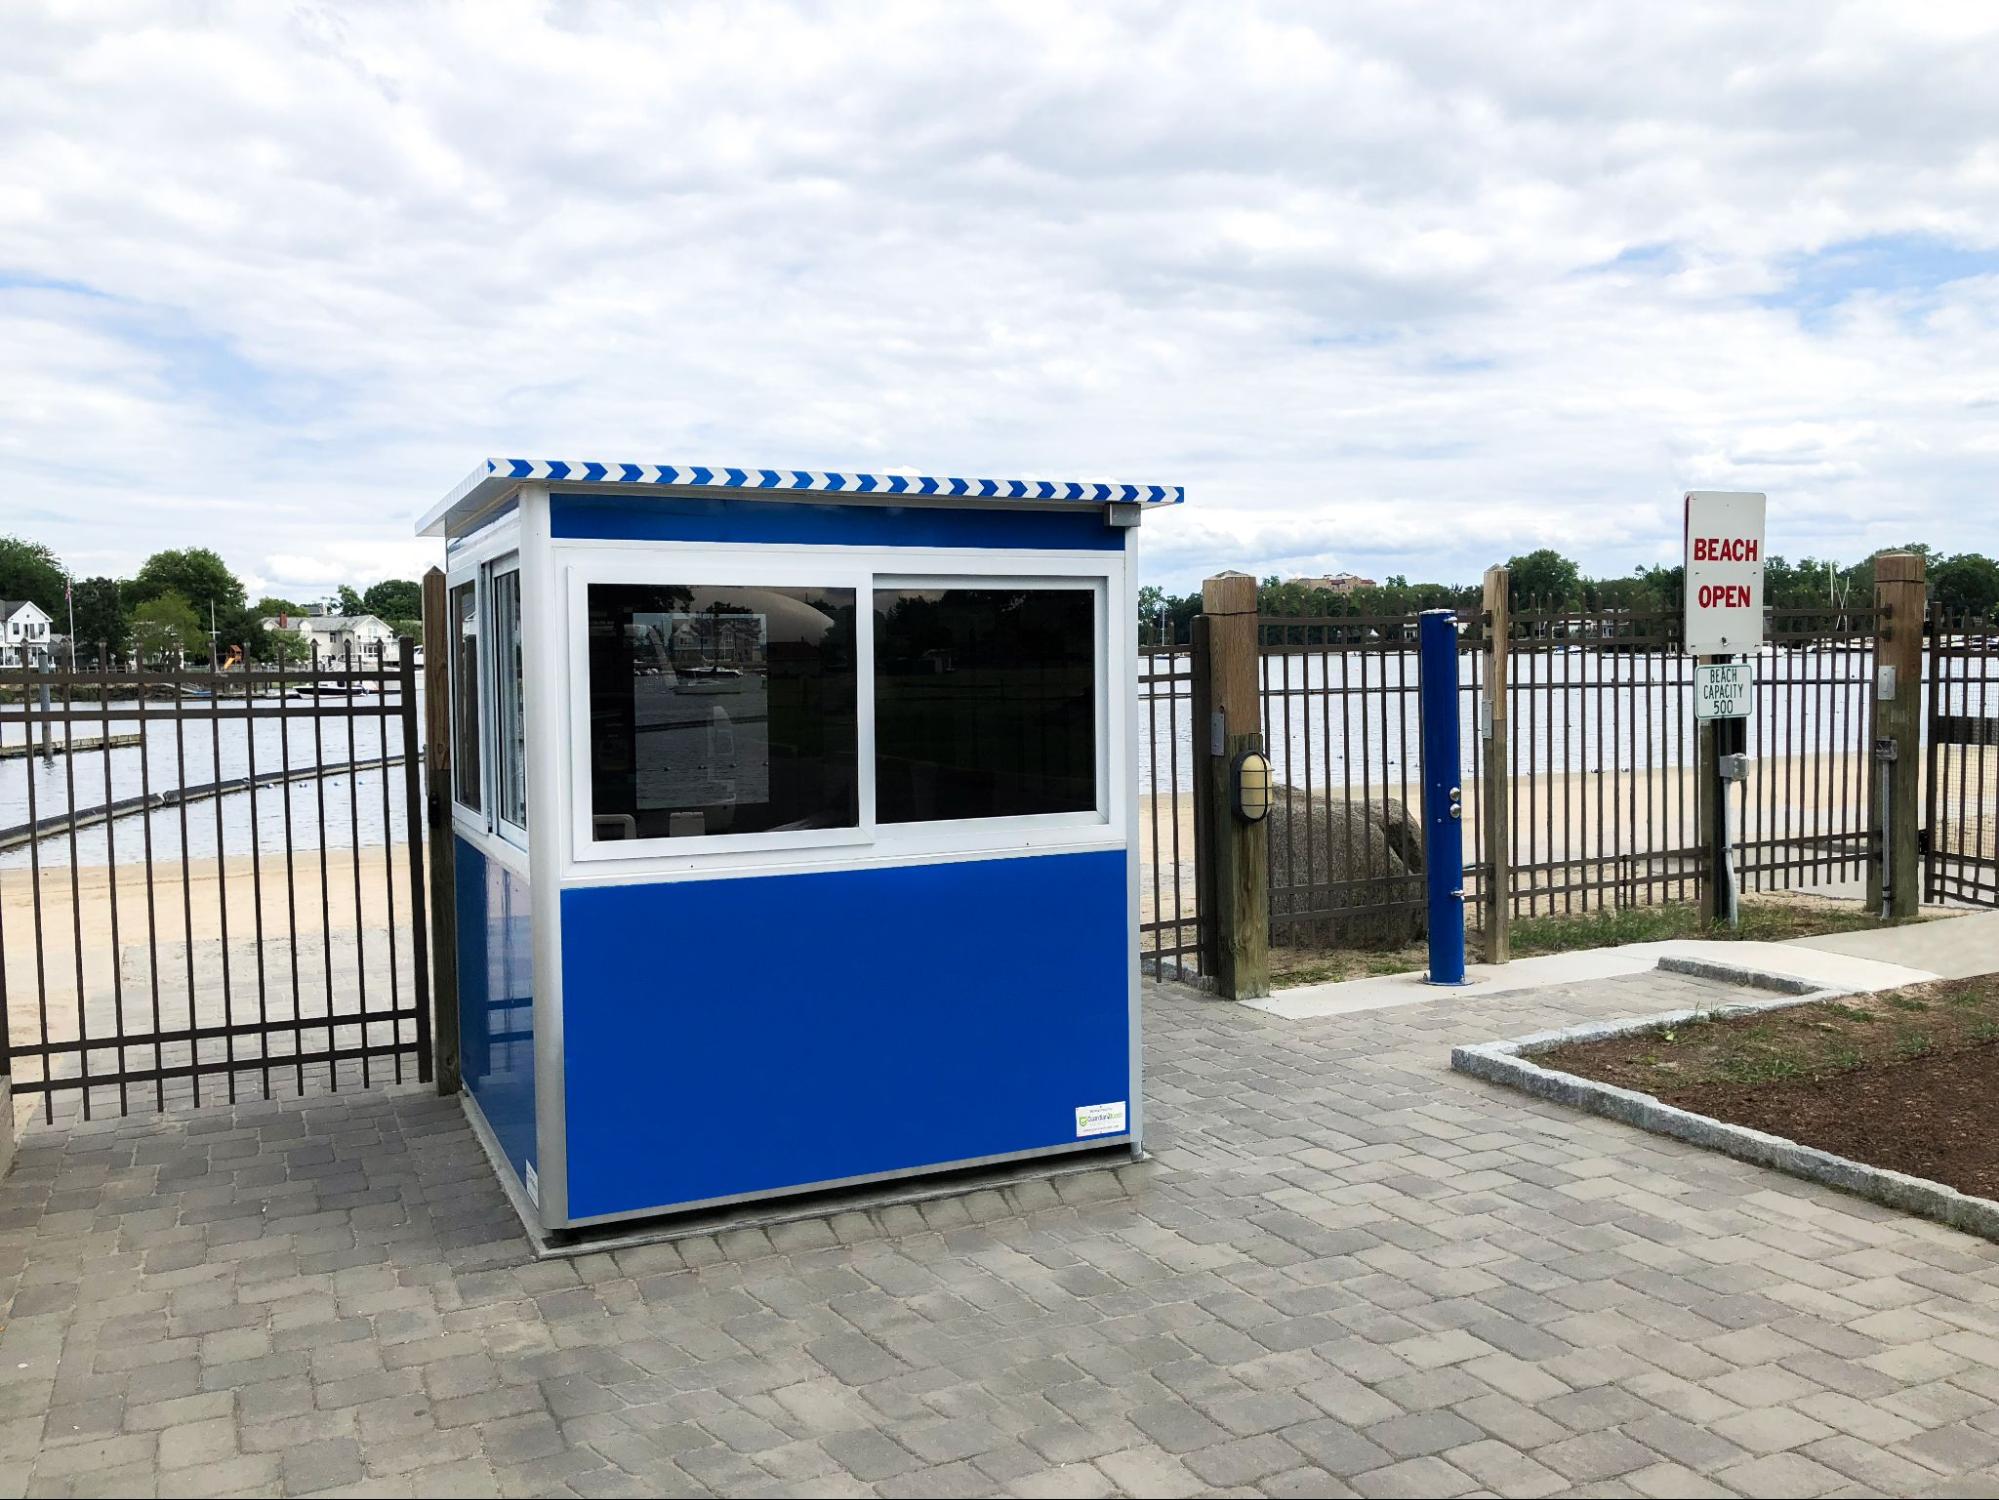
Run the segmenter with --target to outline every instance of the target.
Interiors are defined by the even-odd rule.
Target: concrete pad
[[[1959,916],[1893,928],[1798,939],[1788,945],[1922,967],[1949,979],[1999,972],[1999,910]]]
[[[1663,956],[1698,959],[1806,981],[1818,988],[1858,993],[1889,989],[1943,977],[1938,970],[1840,951],[1828,951],[1790,942],[1779,943],[1724,940],[1672,940],[1523,958],[1503,966],[1478,964],[1467,967],[1472,983],[1460,989],[1428,986],[1420,972],[1298,987],[1243,1004],[1288,1019],[1309,1019],[1475,995],[1483,997],[1627,976],[1655,969]],[[1898,929],[1891,933],[1852,934],[1860,938],[1917,933],[1917,929]],[[1955,920],[1924,925],[1922,933],[1957,924]],[[1906,956],[1916,945],[1901,948]]]

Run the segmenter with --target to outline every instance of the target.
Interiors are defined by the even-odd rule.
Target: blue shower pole
[[[1419,617],[1419,691],[1421,707],[1421,767],[1428,906],[1429,983],[1438,985],[1466,984],[1459,686],[1456,614],[1450,609],[1425,610]]]

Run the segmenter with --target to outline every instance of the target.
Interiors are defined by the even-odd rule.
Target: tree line
[[[1627,575],[1600,578],[1586,575],[1575,561],[1545,547],[1509,559],[1509,604],[1517,610],[1619,611],[1636,615],[1676,612],[1681,606],[1683,567],[1642,567]],[[1478,609],[1483,603],[1483,584],[1414,583],[1397,574],[1377,585],[1340,592],[1271,575],[1258,585],[1259,613],[1270,617],[1394,619],[1435,608]],[[1829,612],[1872,606],[1876,553],[1852,565],[1808,556],[1794,562],[1772,554],[1765,561],[1765,604],[1774,607],[1826,608]],[[1975,552],[1944,554],[1925,543],[1881,550],[1917,552],[1927,559],[1930,598],[1951,614],[1991,620],[1999,611],[1999,561]],[[1185,641],[1202,606],[1199,592],[1175,596],[1150,584],[1139,591],[1138,614],[1143,641]]]
[[[299,630],[264,627],[263,619],[304,616],[309,610],[295,601],[269,596],[250,601],[244,585],[216,552],[206,548],[167,549],[150,555],[131,578],[97,576],[74,579],[47,545],[15,537],[0,537],[0,598],[31,601],[51,617],[51,635],[68,636],[74,619],[74,660],[87,664],[138,658],[210,663],[212,646],[226,660],[238,648],[249,661],[304,661],[311,650]],[[375,614],[400,634],[420,635],[421,587],[415,580],[388,579],[361,590],[343,584],[336,593],[339,614]]]

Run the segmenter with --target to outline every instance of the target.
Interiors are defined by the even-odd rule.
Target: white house
[[[262,617],[260,624],[268,631],[288,630],[300,634],[324,665],[336,665],[344,661],[350,649],[356,666],[374,666],[378,645],[385,665],[397,661],[397,638],[395,629],[373,614],[351,615],[301,614]]]
[[[47,659],[51,644],[51,617],[31,601],[0,600],[0,666],[40,665]]]

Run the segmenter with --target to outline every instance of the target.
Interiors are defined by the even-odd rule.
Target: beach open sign
[[[1763,581],[1766,496],[1762,493],[1697,491],[1685,494],[1684,526],[1685,650],[1694,655],[1730,655],[1755,651],[1764,640]]]
[[[1755,680],[1753,665],[1747,662],[1696,665],[1694,677],[1696,720],[1747,718],[1752,712]]]

